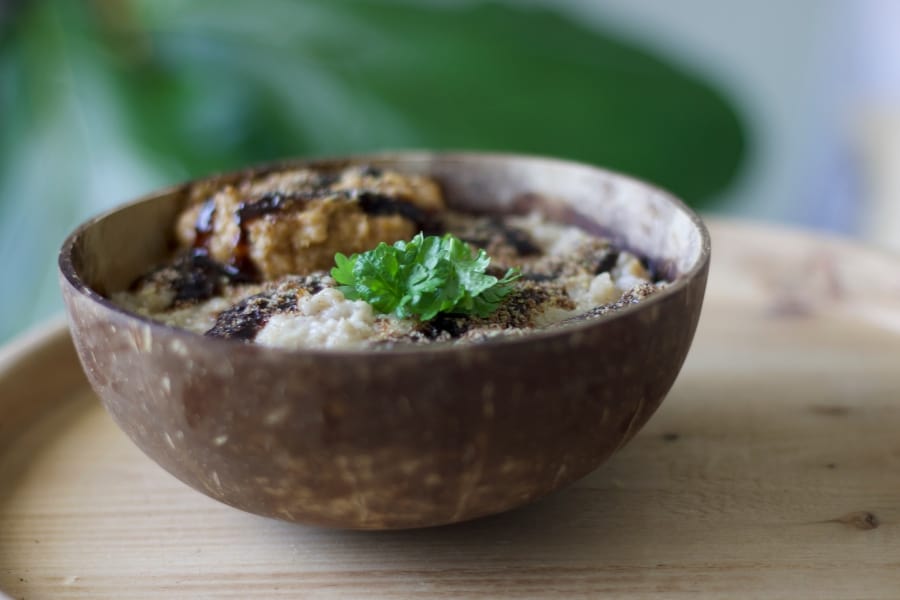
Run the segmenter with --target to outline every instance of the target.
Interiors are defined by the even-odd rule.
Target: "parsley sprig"
[[[517,269],[509,269],[502,279],[485,273],[491,259],[481,248],[476,253],[463,241],[450,234],[442,236],[425,236],[421,232],[408,242],[399,241],[391,245],[382,242],[375,249],[348,257],[340,253],[335,256],[336,265],[330,272],[339,285],[338,289],[350,300],[365,300],[379,312],[403,318],[416,317],[424,321],[432,319],[439,313],[468,314],[487,317],[499,307],[502,301],[512,290],[512,283],[522,275]]]

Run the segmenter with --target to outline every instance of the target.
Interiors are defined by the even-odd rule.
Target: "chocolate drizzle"
[[[324,194],[315,192],[305,193],[294,192],[290,193],[272,192],[250,201],[240,203],[236,211],[236,221],[239,226],[249,223],[266,215],[280,212],[287,208],[306,203],[311,200],[321,197]]]
[[[507,248],[518,257],[531,257],[543,255],[543,249],[534,241],[529,233],[519,228],[505,223],[499,217],[491,216],[466,229],[465,231],[455,232],[458,237],[469,244],[486,250],[490,253],[494,253],[503,248]]]
[[[234,267],[217,262],[208,255],[205,249],[192,249],[181,256],[171,264],[158,269],[138,279],[132,284],[131,289],[135,290],[145,284],[154,284],[166,289],[171,289],[174,293],[171,306],[176,307],[199,303],[220,294],[225,282],[244,283],[249,281]]]
[[[297,306],[299,296],[305,293],[314,294],[325,288],[320,276],[312,275],[304,277],[292,277],[276,288],[246,298],[219,314],[213,327],[206,332],[206,336],[234,339],[251,342],[274,314],[293,311]]]
[[[510,226],[504,223],[498,218],[491,218],[491,225],[502,235],[505,242],[513,248],[518,256],[524,257],[541,255],[543,251],[533,240],[527,232],[515,227]]]
[[[232,281],[253,282],[259,279],[258,273],[249,258],[249,240],[241,215],[242,203],[239,207],[235,217],[240,233],[235,245],[233,256],[227,265],[216,262],[210,257],[209,246],[215,227],[216,207],[214,198],[210,198],[202,206],[197,216],[195,224],[195,236],[190,255],[191,259],[198,263],[215,264],[220,271]]]
[[[193,246],[194,250],[207,249],[209,244],[210,239],[214,231],[214,221],[216,209],[214,198],[210,198],[204,202],[198,214],[195,226],[195,236]]]
[[[452,339],[458,338],[465,334],[472,326],[473,322],[471,318],[464,316],[441,313],[431,320],[421,323],[417,330],[428,339],[433,340],[438,339],[442,334],[446,333]]]
[[[390,196],[374,192],[353,190],[350,195],[357,200],[362,211],[369,215],[378,216],[398,215],[414,223],[419,230],[427,234],[437,233],[439,228],[437,223],[433,216],[412,203]]]
[[[264,294],[259,294],[245,299],[219,314],[213,327],[205,333],[206,336],[250,341],[254,339],[258,331],[262,329],[273,313],[291,310],[296,307],[297,297],[293,296],[274,297]]]
[[[616,264],[620,256],[620,252],[614,248],[608,248],[599,258],[592,269],[593,274],[598,275],[602,273],[610,271]]]

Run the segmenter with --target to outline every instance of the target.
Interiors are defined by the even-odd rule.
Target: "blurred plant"
[[[62,0],[36,0],[0,5],[0,244],[2,290],[0,294],[0,340],[58,307],[54,253],[65,232],[86,215],[164,183],[273,158],[307,154],[331,154],[404,147],[510,150],[570,157],[629,172],[666,186],[698,206],[707,206],[732,180],[744,154],[745,138],[736,113],[712,86],[629,44],[588,29],[550,9],[493,2],[419,3],[378,0],[270,0],[264,3],[224,1],[97,0],[85,3]]]

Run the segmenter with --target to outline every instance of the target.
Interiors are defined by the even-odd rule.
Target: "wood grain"
[[[113,425],[85,387],[69,343],[56,324],[39,338],[0,354],[0,589],[14,598],[500,598],[588,598],[606,594],[619,598],[897,598],[900,594],[900,282],[900,261],[841,242],[797,233],[714,222],[714,259],[706,305],[693,350],[675,388],[646,428],[605,466],[572,487],[532,506],[496,517],[445,528],[389,533],[340,532],[289,525],[234,511],[188,489],[143,457]]]

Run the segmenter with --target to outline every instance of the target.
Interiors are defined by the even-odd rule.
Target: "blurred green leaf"
[[[745,142],[735,112],[710,86],[630,45],[586,29],[553,11],[496,4],[474,4],[462,9],[448,9],[436,18],[426,18],[424,6],[417,11],[360,0],[351,4],[383,32],[389,32],[390,43],[377,48],[359,49],[359,62],[335,66],[348,81],[375,94],[406,117],[413,130],[426,137],[430,146],[503,148],[575,158],[637,174],[669,188],[696,204],[706,202],[729,183],[739,165]]]
[[[146,0],[140,4],[148,22],[157,66],[169,74],[168,83],[136,74],[147,102],[162,107],[194,106],[205,95],[208,111],[228,113],[250,139],[231,140],[231,148],[238,156],[256,148],[256,158],[312,152],[338,153],[390,147],[470,148],[520,151],[574,158],[632,173],[671,189],[696,206],[705,206],[729,184],[741,163],[746,141],[737,115],[720,93],[703,81],[615,37],[590,30],[553,10],[488,2],[464,3],[452,6],[370,0],[315,0],[267,3],[265,12],[248,3],[202,1],[164,5]],[[167,96],[183,86],[179,73],[203,85],[191,95],[196,103],[167,103]],[[151,144],[167,154],[189,124],[182,112],[168,127],[172,139]],[[188,163],[206,166],[197,152],[189,152]],[[234,89],[246,83],[253,94],[249,97]],[[211,136],[215,132],[199,127],[198,135]],[[136,115],[147,128],[146,110]]]
[[[120,125],[121,107],[116,90],[111,87],[102,46],[98,45],[92,24],[81,4],[62,1],[24,3],[8,36],[0,45],[0,80],[4,84],[0,153],[0,254],[4,259],[0,264],[0,341],[61,309],[55,260],[62,239],[78,222],[105,207],[164,181],[139,161],[139,154]]]

